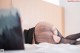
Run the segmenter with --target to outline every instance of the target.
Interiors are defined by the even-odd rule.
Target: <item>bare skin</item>
[[[61,38],[57,36],[56,28],[51,24],[46,22],[41,22],[37,24],[35,28],[35,34],[37,38],[36,39],[39,43],[43,42],[54,43],[59,43],[61,39]]]

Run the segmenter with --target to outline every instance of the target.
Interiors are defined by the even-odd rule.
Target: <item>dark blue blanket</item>
[[[20,19],[18,12],[16,9],[0,9],[0,49],[11,50],[15,50],[24,49],[23,39],[21,26]]]

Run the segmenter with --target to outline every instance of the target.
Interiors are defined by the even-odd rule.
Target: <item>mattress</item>
[[[80,53],[80,45],[76,45],[64,44],[55,44],[45,43],[41,43],[39,44],[25,44],[25,50],[21,50],[9,51],[4,51],[4,53]]]

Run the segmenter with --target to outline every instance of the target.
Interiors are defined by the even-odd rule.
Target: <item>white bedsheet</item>
[[[17,51],[18,50],[14,51],[6,51],[3,53],[80,53],[80,45],[76,45],[64,44],[53,44],[45,43],[42,43],[38,44],[31,44],[33,45],[29,44],[25,44],[25,50],[19,50]]]

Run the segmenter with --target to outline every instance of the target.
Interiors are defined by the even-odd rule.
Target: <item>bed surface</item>
[[[25,44],[25,50],[21,50],[11,51],[4,51],[4,53],[80,53],[80,45],[76,45],[64,44],[53,44],[45,43],[42,43],[38,44],[31,44],[33,45],[29,44]]]

